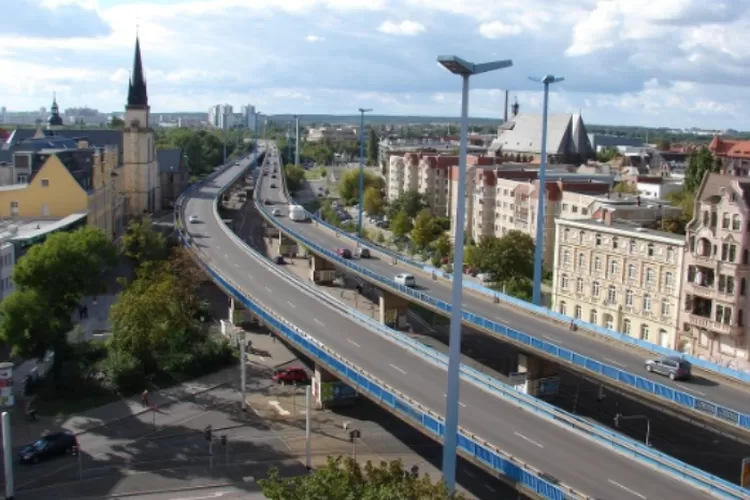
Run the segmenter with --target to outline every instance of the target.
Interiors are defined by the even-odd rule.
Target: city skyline
[[[0,79],[6,90],[0,101],[9,111],[33,110],[50,106],[54,91],[62,108],[89,106],[108,112],[122,111],[136,27],[142,42],[145,68],[154,112],[202,112],[217,103],[253,103],[261,112],[350,115],[364,104],[383,115],[454,116],[459,112],[459,96],[454,82],[434,61],[439,53],[456,53],[470,59],[513,58],[513,69],[472,82],[471,116],[502,118],[505,87],[517,98],[523,111],[534,112],[541,108],[541,91],[526,77],[550,72],[567,77],[550,95],[551,112],[582,112],[588,122],[651,126],[745,129],[743,117],[750,111],[750,101],[741,85],[750,69],[738,53],[750,15],[746,6],[695,0],[678,3],[642,0],[595,2],[498,2],[492,6],[473,0],[459,2],[410,0],[347,1],[327,0],[254,1],[250,6],[232,0],[194,0],[139,5],[129,0],[19,0],[22,7],[0,36]]]

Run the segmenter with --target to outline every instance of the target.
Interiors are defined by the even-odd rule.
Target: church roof
[[[136,38],[134,61],[133,68],[129,84],[127,106],[130,107],[148,107],[148,101],[147,88],[143,69],[142,58],[140,48],[139,38]]]
[[[179,148],[171,148],[169,149],[161,149],[157,150],[157,160],[160,172],[165,173],[176,173],[181,171],[182,167],[182,150]]]

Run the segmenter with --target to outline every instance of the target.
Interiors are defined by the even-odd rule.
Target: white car
[[[402,273],[403,274],[398,274],[394,277],[394,281],[398,284],[403,286],[412,287],[416,287],[416,281],[414,276],[410,274]]]
[[[281,216],[281,210],[279,208],[275,208],[274,210],[273,208],[272,215],[275,216]]]
[[[189,222],[191,223],[195,223],[199,221],[199,219],[197,215],[191,215],[189,218]]]

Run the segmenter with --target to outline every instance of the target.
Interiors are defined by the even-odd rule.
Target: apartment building
[[[604,210],[598,219],[569,219],[559,218],[555,220],[556,232],[554,255],[554,273],[552,306],[557,312],[669,348],[675,348],[677,328],[681,305],[681,281],[685,241],[682,236],[643,228],[614,219],[612,213]]]
[[[717,136],[715,136],[709,146],[709,149],[721,164],[722,170],[726,173],[747,177],[750,171],[750,141],[746,140],[725,140],[721,139]]]
[[[679,345],[685,351],[712,361],[742,369],[749,368],[747,328],[744,319],[744,311],[749,307],[747,284],[750,274],[750,182],[732,175],[720,174],[709,174],[704,179],[696,196],[694,217],[687,227],[687,251],[683,268],[684,286],[680,320]]]
[[[340,128],[321,127],[317,128],[311,128],[308,130],[307,141],[312,142],[319,142],[324,140],[328,140],[337,142],[352,141],[359,141],[358,129],[353,127]]]

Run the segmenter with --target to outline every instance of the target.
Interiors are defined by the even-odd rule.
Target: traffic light
[[[211,441],[212,439],[212,427],[211,425],[207,425],[204,430],[204,434],[206,441]]]
[[[225,446],[227,443],[227,435],[221,435],[220,439],[221,443],[221,444]]]

